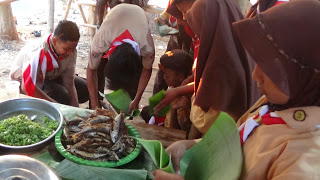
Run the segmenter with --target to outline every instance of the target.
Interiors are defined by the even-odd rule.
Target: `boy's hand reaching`
[[[129,107],[128,113],[131,113],[133,111],[131,110],[139,109],[139,101],[134,99],[130,104]]]
[[[172,88],[174,89],[170,89],[165,92],[165,96],[163,100],[159,102],[157,106],[155,106],[153,110],[154,110],[154,114],[158,114],[162,109],[173,101],[177,97],[176,88]]]

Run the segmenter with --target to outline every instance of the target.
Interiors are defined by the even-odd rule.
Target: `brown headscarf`
[[[292,0],[292,1],[278,5],[258,15],[254,18],[241,21],[233,24],[234,30],[242,43],[259,66],[270,79],[286,94],[290,97],[288,103],[283,105],[275,105],[274,110],[281,110],[292,107],[313,106],[320,106],[320,33],[320,0]]]
[[[172,5],[171,2],[173,0],[170,0],[168,5],[165,11],[166,12],[178,19],[182,21],[183,21],[183,15],[180,10],[175,6],[177,5]]]
[[[200,44],[197,64],[195,74],[195,105],[201,107],[203,111],[208,111],[210,107],[227,112],[235,118],[240,117],[254,102],[259,97],[255,97],[257,90],[254,90],[251,78],[251,74],[253,67],[253,61],[249,61],[246,53],[238,40],[234,35],[231,28],[231,23],[240,20],[243,16],[237,4],[234,0],[197,0],[186,14],[187,20],[192,30],[200,39]]]

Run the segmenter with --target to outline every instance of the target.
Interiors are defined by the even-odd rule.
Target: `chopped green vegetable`
[[[43,124],[42,126],[38,123],[31,121],[26,115],[22,114],[20,115],[11,117],[0,121],[0,143],[13,146],[19,146],[30,145],[41,141],[47,138],[57,129],[58,125],[58,121],[51,120],[49,117],[45,116],[43,119]]]

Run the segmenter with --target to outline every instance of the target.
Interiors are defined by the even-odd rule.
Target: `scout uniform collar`
[[[137,53],[140,57],[140,50],[139,45],[138,43],[134,41],[134,39],[128,30],[126,30],[116,38],[114,40],[111,44],[110,48],[109,49],[103,57],[103,58],[107,58],[111,56],[115,49],[120,45],[124,43],[129,43]]]

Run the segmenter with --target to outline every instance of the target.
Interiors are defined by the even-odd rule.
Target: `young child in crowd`
[[[192,69],[193,59],[186,52],[182,50],[177,49],[170,51],[166,52],[160,59],[159,69],[163,70],[164,74],[164,79],[169,88],[174,88],[180,86],[183,80],[184,80],[192,73]],[[165,124],[164,122],[165,127],[170,127],[183,130],[189,133],[191,125],[192,124],[189,117],[190,116],[191,102],[191,94],[188,96],[182,96],[175,99],[170,105],[171,108],[169,112],[166,116]]]

